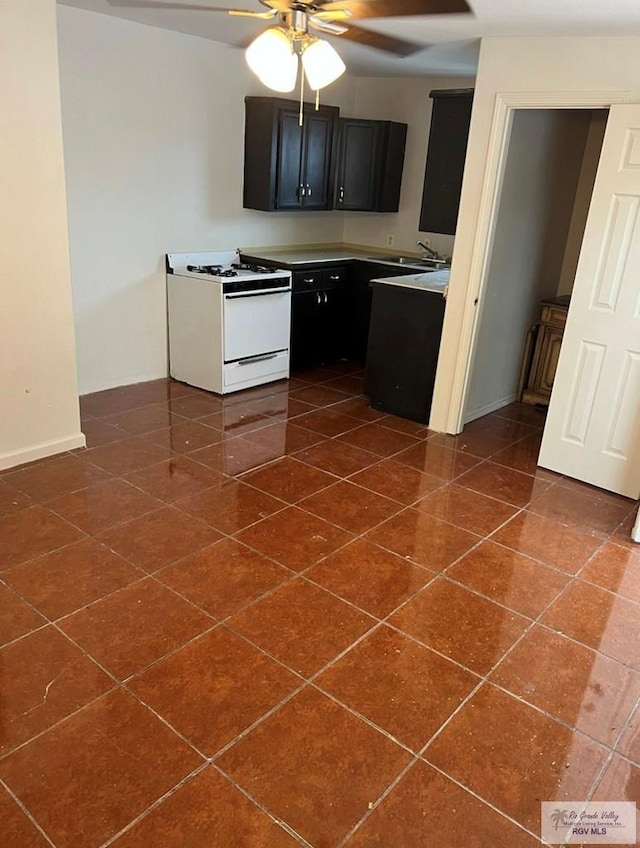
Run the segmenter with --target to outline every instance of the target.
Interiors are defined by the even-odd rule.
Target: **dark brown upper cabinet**
[[[299,122],[299,104],[294,101],[267,97],[245,97],[245,143],[243,207],[265,211],[288,210],[324,210],[333,208],[334,163],[333,156],[337,134],[339,111],[337,107],[321,106],[317,111],[313,104],[304,103],[302,127]]]
[[[407,125],[393,122],[344,118],[339,121],[339,147],[336,188],[335,207],[342,210],[361,211],[398,212],[405,151]]]
[[[469,130],[473,96],[473,88],[452,90],[435,90],[430,93],[433,103],[422,201],[418,231],[448,234],[455,234]]]

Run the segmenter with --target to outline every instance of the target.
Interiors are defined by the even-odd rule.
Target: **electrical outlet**
[[[395,234],[388,234],[387,236],[386,245],[390,247],[394,245],[395,238]]]

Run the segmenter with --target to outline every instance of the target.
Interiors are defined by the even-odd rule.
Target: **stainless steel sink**
[[[370,260],[410,266],[420,268],[436,270],[451,267],[443,260],[436,260],[428,258],[423,259],[397,255],[385,255],[383,256],[376,256],[368,257]]]
[[[411,264],[417,266],[428,268],[435,270],[439,270],[448,268],[451,266],[443,260],[427,259],[420,259],[418,260],[414,260],[410,263],[404,263],[407,264]]]

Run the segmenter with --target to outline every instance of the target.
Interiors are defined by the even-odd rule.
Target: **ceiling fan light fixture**
[[[305,47],[301,57],[305,75],[311,89],[317,91],[334,82],[345,72],[346,66],[334,48],[325,40],[315,39]]]
[[[250,68],[265,86],[275,91],[282,92],[289,92],[294,89],[298,70],[298,57],[293,49],[293,44],[282,28],[274,27],[263,32],[250,44],[246,51],[245,57]]]

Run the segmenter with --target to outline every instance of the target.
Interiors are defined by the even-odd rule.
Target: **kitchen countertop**
[[[444,270],[400,276],[379,278],[372,279],[370,283],[389,285],[440,293],[446,296],[446,290],[448,286],[450,273],[449,269]]]
[[[388,258],[390,251],[382,252],[380,248],[369,248],[365,246],[341,245],[310,245],[305,247],[275,248],[240,248],[241,256],[247,260],[256,262],[267,261],[289,269],[294,270],[299,266],[347,262],[353,260],[369,261],[394,267],[421,267],[411,265],[412,258],[419,262],[420,256],[403,251],[396,254],[406,257],[408,261],[401,263],[390,261]]]
[[[319,246],[314,248],[283,250],[263,250],[241,249],[242,255],[258,259],[267,259],[285,265],[292,265],[315,264],[327,262],[349,261],[353,259],[367,259],[371,257],[371,253],[360,249],[328,247]]]

